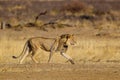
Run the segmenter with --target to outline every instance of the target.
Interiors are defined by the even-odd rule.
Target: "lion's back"
[[[48,49],[48,52],[51,48],[51,47],[53,44],[55,40],[54,39],[50,39],[40,38],[34,38],[29,41],[31,41],[31,45],[36,47],[39,48],[43,49],[47,51]]]

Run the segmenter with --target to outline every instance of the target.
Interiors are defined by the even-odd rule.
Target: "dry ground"
[[[20,65],[14,64],[4,64],[0,65],[0,80],[119,80],[120,78],[120,66],[119,68],[120,64],[118,63],[88,63],[84,64],[77,64],[73,65],[61,64],[31,64],[33,65],[29,64]]]

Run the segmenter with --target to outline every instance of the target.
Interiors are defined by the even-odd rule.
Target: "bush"
[[[74,13],[78,12],[83,11],[86,9],[86,4],[80,1],[71,1],[69,2],[64,4],[62,8],[63,11],[68,11]]]

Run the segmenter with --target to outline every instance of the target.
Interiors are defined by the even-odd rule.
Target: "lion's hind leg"
[[[54,52],[51,51],[49,55],[48,64],[50,62]]]
[[[29,48],[26,48],[25,52],[23,56],[23,58],[22,56],[19,63],[22,64],[25,59],[29,54]]]
[[[31,58],[35,63],[39,63],[36,58],[37,54],[35,53],[38,51],[33,51],[31,57]]]

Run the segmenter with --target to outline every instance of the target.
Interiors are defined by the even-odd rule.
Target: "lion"
[[[70,56],[66,54],[65,54],[68,49],[69,44],[70,45],[74,45],[76,42],[74,39],[74,35],[68,34],[62,34],[61,36],[54,38],[37,37],[33,37],[27,40],[24,46],[22,53],[18,56],[17,57],[15,56],[11,56],[15,59],[16,59],[20,57],[21,57],[20,62],[18,63],[22,64],[24,59],[29,55],[30,55],[32,59],[35,63],[39,63],[38,62],[35,57],[36,55],[37,50],[43,50],[47,52],[50,52],[48,62],[49,63],[51,59],[51,57],[54,55],[52,54],[59,51],[62,56],[67,59],[68,59],[68,61],[72,64],[74,64],[74,62]]]

